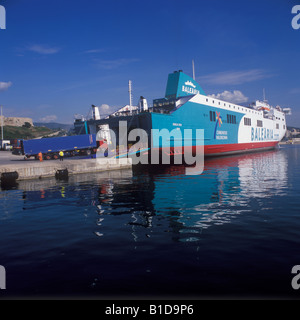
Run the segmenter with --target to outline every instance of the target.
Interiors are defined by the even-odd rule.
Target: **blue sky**
[[[246,1],[160,0],[127,0],[94,1],[44,0],[0,0],[0,4],[6,8],[6,30],[0,30],[0,103],[6,116],[28,116],[37,121],[53,120],[63,123],[73,123],[74,114],[87,115],[92,104],[99,105],[104,113],[129,103],[128,90],[128,80],[132,80],[133,90],[133,102],[137,103],[141,95],[147,98],[149,103],[164,96],[168,73],[181,69],[192,76],[192,60],[195,61],[196,78],[206,93],[245,104],[263,98],[263,88],[270,104],[292,108],[293,115],[288,118],[288,125],[300,126],[300,29],[294,30],[291,25],[293,7],[299,1],[275,0]]]

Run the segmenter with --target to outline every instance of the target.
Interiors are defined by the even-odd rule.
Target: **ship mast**
[[[1,105],[1,150],[3,147],[3,118],[4,120],[3,113],[3,109],[2,111],[3,107]]]
[[[130,113],[132,113],[132,82],[130,79],[128,84],[129,88],[129,105]]]
[[[193,80],[195,80],[195,71],[194,60],[192,60],[192,64],[193,76]]]

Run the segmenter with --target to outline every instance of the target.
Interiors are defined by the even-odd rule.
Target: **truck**
[[[41,151],[44,160],[57,159],[59,158],[59,152],[63,151],[65,156],[84,155],[90,155],[97,152],[97,148],[101,145],[101,141],[96,141],[96,135],[92,134],[88,134],[86,135],[67,136],[61,137],[43,138],[39,139],[23,140],[20,141],[20,146],[13,149],[12,153],[16,155],[24,155],[24,159],[28,159],[32,157],[38,160],[38,155]]]
[[[11,147],[10,140],[0,140],[0,150],[2,150],[6,151],[11,149]]]

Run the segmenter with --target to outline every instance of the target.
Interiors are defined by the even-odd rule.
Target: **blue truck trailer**
[[[58,159],[60,150],[64,152],[65,156],[84,155],[89,155],[96,152],[99,146],[100,142],[96,140],[96,135],[90,134],[86,135],[81,135],[60,137],[46,138],[26,140],[21,140],[21,147],[12,151],[13,154],[22,154],[26,158],[34,157],[37,159],[40,152],[42,153],[45,160],[54,159]]]

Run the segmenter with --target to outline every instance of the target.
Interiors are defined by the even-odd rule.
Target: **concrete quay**
[[[0,177],[4,173],[17,172],[18,176],[17,180],[36,179],[40,179],[46,177],[55,177],[57,172],[67,170],[68,175],[99,172],[132,168],[132,160],[128,158],[117,159],[111,158],[103,158],[89,159],[77,157],[71,158],[65,158],[64,161],[54,160],[45,160],[41,162],[37,160],[23,160],[23,157],[19,156],[15,156],[8,152],[0,152]]]

